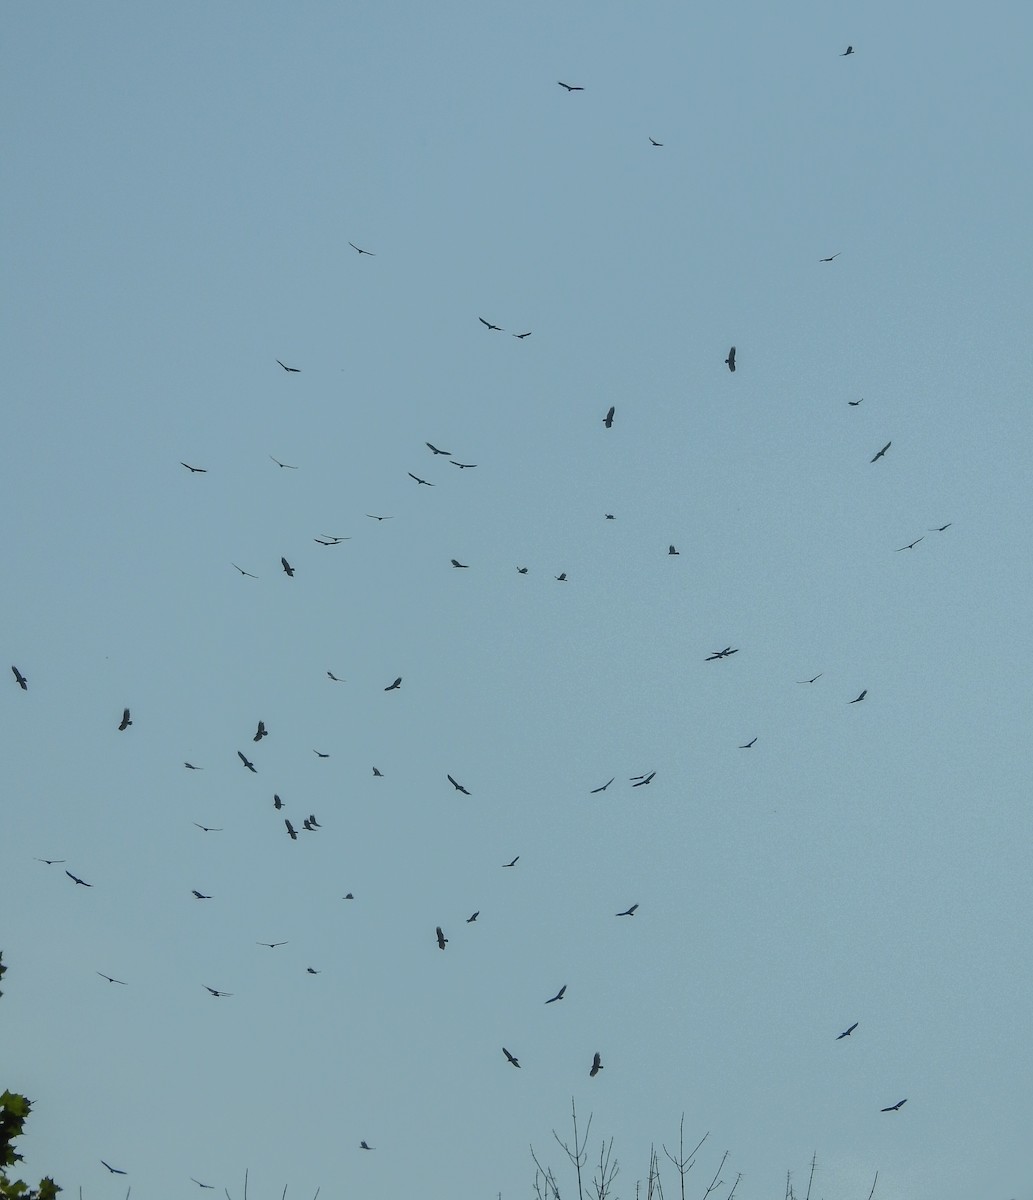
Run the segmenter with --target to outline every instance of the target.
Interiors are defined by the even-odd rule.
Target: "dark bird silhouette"
[[[864,689],[855,699],[849,702],[850,704],[854,704],[864,700],[867,693],[867,689]]]
[[[897,552],[913,549],[916,545],[924,539],[924,535],[922,535],[913,541],[913,542],[899,548],[897,548]]]
[[[725,361],[725,363],[729,368],[730,372],[734,373],[736,369],[736,365],[735,361],[736,355],[736,349],[734,345],[730,349],[728,356]]]
[[[202,1182],[190,1176],[191,1181],[201,1188],[204,1189],[214,1190],[214,1185],[210,1185]]]
[[[807,680],[801,681],[796,681],[800,684],[812,684],[821,677],[823,673],[819,673],[811,678]]]
[[[283,802],[278,794],[274,794],[273,801],[274,807],[277,811],[281,810],[283,806]]]
[[[461,469],[467,469],[476,468],[477,464],[470,464],[459,462],[454,459],[450,459],[451,464]]]
[[[606,520],[615,520],[615,515],[610,513],[604,514]]]
[[[557,581],[564,582],[568,581],[567,578],[566,572],[561,572],[561,574],[555,577],[554,577]]]
[[[288,366],[281,361],[277,359],[277,363],[288,373],[300,373],[300,369],[291,367]]]
[[[325,534],[323,538],[313,538],[316,543],[325,546],[334,546],[346,540],[351,540],[351,537],[339,537]]]
[[[563,985],[556,994],[544,1003],[549,1004],[563,999],[567,986],[568,985]]]
[[[745,744],[738,747],[742,749],[747,749],[752,748],[755,743],[758,739],[755,736],[751,741]]]
[[[291,840],[297,841],[297,833],[295,828],[289,819],[285,819],[284,823]]]
[[[195,822],[191,822],[198,828],[205,832],[219,832],[223,831],[222,827],[207,827]]]
[[[364,1150],[371,1151],[376,1149],[372,1147],[364,1140],[360,1142],[360,1148]]]
[[[729,646],[721,650],[712,653],[707,657],[705,661],[713,661],[726,658],[738,652],[738,648],[733,648]]]
[[[100,1160],[110,1173],[120,1175],[125,1175],[128,1173],[124,1170],[118,1169],[111,1166],[103,1160]]]
[[[395,690],[399,688],[402,682],[402,677],[398,677],[393,681],[394,682],[383,689],[386,691]]]
[[[310,825],[313,829],[317,829],[322,828],[320,824],[316,819],[314,815],[310,814],[308,820]]]
[[[129,708],[124,708],[121,722],[118,727],[119,731],[124,731],[133,724],[130,714]]]
[[[281,557],[281,563],[284,571],[289,577],[294,578],[295,570],[288,562],[285,557]]]
[[[65,863],[68,860],[49,860],[42,858],[37,857],[36,860],[41,862],[49,866],[52,865],[57,865]]]
[[[855,401],[848,401],[848,405],[856,407],[863,403],[863,397]]]
[[[381,771],[374,765],[372,769],[374,777],[383,777]]]
[[[199,900],[204,900],[211,899],[213,896],[204,894],[195,889],[192,889],[192,895]]]
[[[605,784],[601,786],[594,789],[591,789],[590,794],[597,794],[602,792],[606,790],[614,781],[615,777],[611,777],[611,779]]]
[[[202,468],[198,468],[186,463],[181,461],[181,465],[182,465],[192,473],[207,473],[207,469]]]
[[[504,331],[502,328],[492,323],[481,317],[477,318],[489,331]]]
[[[93,885],[76,876],[66,869],[65,874],[77,885],[88,887],[92,887]]]
[[[626,910],[615,915],[621,917],[627,916],[628,917],[633,917],[640,904],[635,903]]]
[[[354,900],[354,895],[350,892],[343,897],[344,900]]]
[[[184,762],[183,764],[186,769],[195,770],[202,770],[204,769],[188,762]]]
[[[322,973],[311,967],[307,967],[306,970],[308,974],[315,975]]]
[[[232,994],[212,988],[207,985],[203,985],[210,994],[215,997],[228,997],[234,995]]]
[[[468,569],[469,564],[463,564],[454,558],[450,560],[453,568]]]
[[[518,339],[522,340],[530,336],[533,331],[528,331],[521,333],[514,333],[512,336]]]
[[[479,910],[477,910],[467,919],[466,923],[475,923],[479,915]]]
[[[583,86],[577,85],[570,85],[562,81],[557,81],[558,85],[562,87],[569,92],[581,91],[585,90]]]
[[[881,1109],[880,1112],[896,1112],[900,1110],[903,1105],[907,1102],[907,1098],[904,1098],[893,1105]]]
[[[126,986],[125,981],[122,981],[98,971],[96,973],[102,978],[111,983]]]
[[[503,1052],[508,1062],[516,1068],[520,1068],[520,1064],[517,1058],[504,1047],[503,1048]]]
[[[608,429],[612,428],[615,412],[615,406],[611,406],[603,419],[604,426]]]
[[[840,1040],[844,1038],[849,1037],[858,1026],[859,1022],[854,1022],[851,1026],[842,1032],[837,1036],[836,1040]]]
[[[526,575],[529,569],[526,567],[518,567],[517,570],[519,574]]]
[[[436,485],[417,476],[411,472],[407,472],[408,475],[420,485],[427,486],[436,486]]]
[[[503,864],[503,868],[509,868],[514,867],[520,856],[518,855],[511,861],[509,863]]]
[[[331,756],[327,753],[321,752],[314,749],[313,751],[316,755],[322,759],[326,759]]]
[[[930,531],[943,532],[952,525],[952,522],[948,522],[948,523],[944,525],[939,527],[935,527],[929,530]]]
[[[357,246],[349,241],[349,245],[360,255],[375,256],[375,252],[370,252]]]
[[[260,720],[257,727],[256,733],[253,738],[254,743],[260,742],[262,738],[268,736],[268,732],[264,724],[264,721]]]
[[[448,780],[458,792],[468,796],[470,795],[469,791],[449,774],[447,776]]]
[[[269,455],[270,459],[281,469],[298,469],[296,465],[287,464],[277,459],[273,456]]]
[[[669,545],[668,556],[678,556],[679,552],[673,544]]]
[[[590,1070],[590,1077],[594,1078],[603,1067],[600,1052],[594,1054],[592,1066]]]
[[[249,760],[246,757],[242,752],[238,751],[237,753],[238,757],[246,768],[253,773],[257,773],[253,763]]]
[[[659,148],[663,146],[663,143],[661,143],[652,138],[651,136],[647,135],[652,146]]]
[[[633,783],[633,787],[640,787],[650,784],[656,773],[654,770],[645,776],[632,777],[638,781]]]
[[[260,942],[256,943],[256,944],[270,948],[275,948],[289,943],[286,941],[282,941],[277,943],[264,943]]]
[[[849,56],[854,54],[854,50],[852,45],[848,45],[846,50],[839,55],[842,56]]]
[[[834,261],[838,257],[840,256],[841,252],[837,252],[834,255],[827,257],[819,259],[819,263],[826,263]]]
[[[331,672],[328,670],[326,673],[329,678],[335,682],[345,682],[344,680],[337,677]]]
[[[448,940],[444,935],[440,925],[436,929],[436,937],[438,948],[444,950]]]
[[[23,691],[27,690],[27,679],[16,666],[12,665],[11,669],[18,685]]]
[[[892,445],[891,441],[886,443],[884,447],[878,451],[870,461],[872,464],[885,455],[886,451]]]
[[[451,452],[439,449],[429,442],[425,442],[425,445],[431,450],[434,455],[450,456]]]
[[[369,514],[365,514],[372,519],[374,519],[379,522],[384,520],[393,519],[393,516],[389,515],[383,515]]]
[[[258,577],[248,572],[234,563],[230,564],[242,575],[250,578],[257,579]]]

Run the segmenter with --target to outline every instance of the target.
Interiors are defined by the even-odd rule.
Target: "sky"
[[[531,1147],[569,1199],[572,1102],[593,1164],[612,1137],[617,1196],[632,1197],[656,1147],[668,1197],[679,1181],[663,1150],[704,1140],[685,1186],[740,1200],[804,1193],[814,1154],[813,1200],[893,1200],[1033,1197],[1029,796],[1031,329],[1030,10],[1013,2],[930,12],[920,4],[679,5],[98,3],[6,6],[0,97],[4,137],[3,671],[2,709],[5,815],[0,843],[0,943],[8,969],[0,1012],[0,1085],[33,1098],[22,1175],[49,1175],[82,1200],[218,1195],[262,1197],[530,1196],[536,1179]]]

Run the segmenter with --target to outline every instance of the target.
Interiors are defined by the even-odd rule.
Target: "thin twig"
[[[874,1195],[876,1185],[878,1177],[878,1171],[876,1171],[871,1190],[869,1194],[868,1200],[871,1200]]]
[[[810,1196],[813,1179],[816,1167],[816,1151],[812,1156],[811,1168],[810,1173],[805,1200],[810,1200]]]
[[[703,1200],[706,1200],[714,1189],[721,1184],[722,1180],[719,1179],[720,1173],[727,1159],[729,1151],[725,1151],[720,1163],[710,1184],[704,1194]]]
[[[742,1176],[741,1171],[737,1176],[736,1180],[731,1189],[727,1198],[727,1200],[733,1200],[734,1194],[740,1180],[741,1180]]]

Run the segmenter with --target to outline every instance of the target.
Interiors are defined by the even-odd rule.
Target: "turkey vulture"
[[[813,684],[817,679],[821,677],[823,673],[819,673],[811,678],[807,680],[803,681],[797,681],[798,683],[803,684]]]
[[[48,866],[52,865],[63,864],[68,860],[48,860],[41,858],[36,857],[36,860],[41,862]]]
[[[332,681],[337,682],[345,682],[344,680],[337,677],[331,672],[327,670],[326,674]]]
[[[210,1185],[197,1180],[190,1176],[191,1181],[201,1188],[204,1189],[214,1190],[214,1185]]]
[[[395,690],[399,688],[402,681],[402,677],[398,677],[393,681],[394,682],[383,689],[386,691]]]
[[[281,810],[283,806],[283,802],[278,794],[274,794],[273,801],[274,807],[277,811]]]
[[[111,1166],[103,1160],[100,1160],[110,1173],[114,1174],[123,1175],[128,1173],[124,1170],[118,1169]]]
[[[827,257],[819,259],[819,263],[826,263],[834,261],[834,259],[840,256],[841,252],[837,252],[834,255]]]
[[[88,883],[80,878],[76,876],[66,869],[65,874],[77,885],[88,887],[92,887],[93,885]]]
[[[204,832],[218,832],[223,831],[222,827],[207,827],[200,824],[194,821],[193,824]]]
[[[425,445],[431,450],[434,455],[450,456],[451,452],[439,449],[429,442],[425,442]]]
[[[207,469],[202,468],[198,468],[186,463],[181,461],[181,465],[182,465],[192,473],[207,473]]]
[[[246,571],[238,566],[237,564],[231,563],[231,567],[232,565],[242,575],[250,578],[257,579],[258,577]]]
[[[121,722],[118,727],[119,731],[124,731],[133,724],[130,714],[129,708],[124,708]]]
[[[11,669],[18,685],[23,690],[27,690],[27,679],[16,666],[12,665]]]
[[[655,770],[646,775],[632,778],[639,780],[637,782],[633,782],[633,787],[638,787],[650,784],[656,773]]]
[[[594,1078],[603,1067],[601,1061],[601,1057],[599,1051],[594,1054],[592,1066],[590,1070],[590,1077]]]
[[[712,661],[728,657],[738,652],[738,648],[731,648],[730,646],[712,653],[705,661]]]
[[[734,373],[736,369],[735,361],[736,353],[736,349],[734,345],[730,349],[728,356],[725,361],[725,363],[729,368],[730,372]]]
[[[126,983],[113,977],[109,976],[102,972],[97,971],[96,973],[102,978],[111,983],[126,986]]]
[[[469,791],[464,786],[458,783],[450,774],[446,776],[448,780],[458,792],[468,796],[470,795]]]
[[[867,689],[864,689],[855,699],[849,702],[850,704],[854,704],[864,700],[867,693]]]
[[[286,941],[282,941],[277,943],[262,943],[260,942],[256,944],[270,948],[275,948],[289,943]]]
[[[312,829],[318,829],[322,827],[315,817],[313,813],[309,815],[308,822]]]
[[[357,246],[349,241],[348,243],[359,255],[376,256],[375,252],[370,252]]]
[[[289,819],[285,819],[284,824],[291,839],[297,841],[297,832]]]
[[[188,762],[184,762],[183,764],[185,768],[192,770],[202,770],[204,769]]]
[[[883,457],[892,443],[888,441],[883,448],[879,450],[876,454],[870,461],[872,463]]]
[[[207,985],[203,985],[210,994],[215,997],[225,997],[232,996],[233,994],[211,988]]]
[[[668,556],[678,556],[679,552],[673,544],[669,545]]]
[[[518,567],[517,570],[519,574],[525,575],[529,572],[527,567]]]
[[[848,406],[859,406],[863,401],[863,397],[855,401],[848,401]]]
[[[742,749],[747,749],[752,748],[755,743],[758,739],[755,736],[751,741],[745,744],[738,747]]]
[[[367,1142],[363,1140],[364,1141],[360,1141],[360,1147],[364,1150],[371,1151],[376,1148],[369,1146]]]
[[[563,999],[567,986],[568,985],[563,985],[555,995],[544,1003],[549,1004]]]
[[[192,895],[196,898],[200,900],[205,900],[213,898],[211,895],[204,894],[199,891],[195,889],[192,889]]]
[[[499,331],[504,331],[502,328],[488,321],[481,317],[477,319],[490,330]]]
[[[651,136],[647,135],[652,146],[655,147],[662,147],[664,143],[661,143],[652,138]]]
[[[278,364],[288,373],[300,373],[300,369],[287,366],[277,359]]]
[[[381,521],[389,519],[393,519],[393,517],[389,515],[385,515],[365,514],[369,517],[378,521]]]
[[[256,733],[253,738],[253,742],[259,742],[263,737],[268,736],[268,732],[264,724],[264,721],[259,720]]]
[[[935,527],[929,530],[930,531],[942,532],[951,526],[952,522],[948,522],[948,523],[944,525],[939,527]]]
[[[523,333],[515,333],[511,335],[518,339],[522,340],[531,335],[532,331],[528,331]]]
[[[281,557],[281,563],[284,571],[289,577],[294,578],[295,570],[288,562],[285,557]]]
[[[849,1037],[858,1026],[859,1022],[854,1022],[852,1025],[837,1036],[836,1040],[840,1040],[844,1038]]]
[[[246,768],[253,773],[257,773],[253,763],[249,760],[246,757],[242,752],[238,751],[237,753],[238,757]]]
[[[478,464],[468,464],[459,462],[453,459],[450,459],[450,462],[455,466],[461,469],[466,469],[475,468]]]
[[[372,771],[374,777],[383,777],[382,772],[375,766],[373,766]]]
[[[438,948],[444,950],[448,940],[444,935],[440,925],[436,929],[436,937]]]
[[[615,406],[611,406],[603,420],[604,426],[608,429],[612,427],[615,411]]]
[[[615,915],[621,917],[625,916],[632,917],[634,916],[639,904],[635,903],[626,910]]]
[[[316,975],[321,973],[315,969],[311,967],[306,968],[308,974]]]
[[[906,1098],[899,1101],[894,1105],[883,1108],[879,1111],[884,1112],[896,1112],[900,1110],[903,1105],[907,1102],[907,1098]]]
[[[924,534],[910,543],[897,549],[897,552],[913,549],[920,541],[924,540]]]
[[[597,794],[602,792],[606,790],[614,781],[615,777],[612,777],[610,781],[603,785],[594,789],[591,789],[590,794]]]
[[[516,1068],[520,1068],[520,1064],[517,1058],[513,1055],[503,1046],[503,1052],[508,1062]]]
[[[570,85],[562,81],[557,81],[558,85],[569,91],[567,92],[581,91],[585,90],[583,86],[575,85]]]
[[[468,569],[469,564],[463,564],[454,558],[450,560],[453,568]]]
[[[466,923],[474,923],[479,915],[479,910],[477,910],[467,919]]]
[[[410,472],[407,472],[408,475],[420,485],[429,486],[437,486],[432,483],[421,478]]]
[[[564,582],[568,581],[567,578],[566,572],[561,572],[561,574],[555,577],[554,577],[557,581]]]
[[[269,455],[270,459],[279,467],[282,469],[298,469],[297,466],[284,463],[273,456]]]
[[[842,56],[849,56],[854,54],[854,50],[852,45],[848,45],[846,50],[839,55]]]
[[[503,865],[504,868],[509,868],[514,867],[520,856],[518,855],[512,860],[508,863]]]

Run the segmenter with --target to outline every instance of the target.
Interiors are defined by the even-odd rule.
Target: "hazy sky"
[[[1030,1009],[1031,444],[1030,10],[1016,3],[938,10],[917,3],[856,5],[182,3],[7,5],[0,98],[4,129],[3,657],[29,680],[0,686],[5,802],[0,848],[0,940],[9,968],[0,1014],[0,1083],[34,1099],[23,1168],[89,1200],[190,1200],[198,1180],[249,1197],[483,1197],[531,1195],[533,1145],[570,1200],[576,1184],[551,1131],[594,1113],[588,1155],[613,1136],[624,1200],[647,1175],[650,1146],[708,1137],[687,1184],[700,1197],[727,1149],[716,1197],[771,1200],[818,1155],[812,1200],[883,1200],[1033,1198]]]

